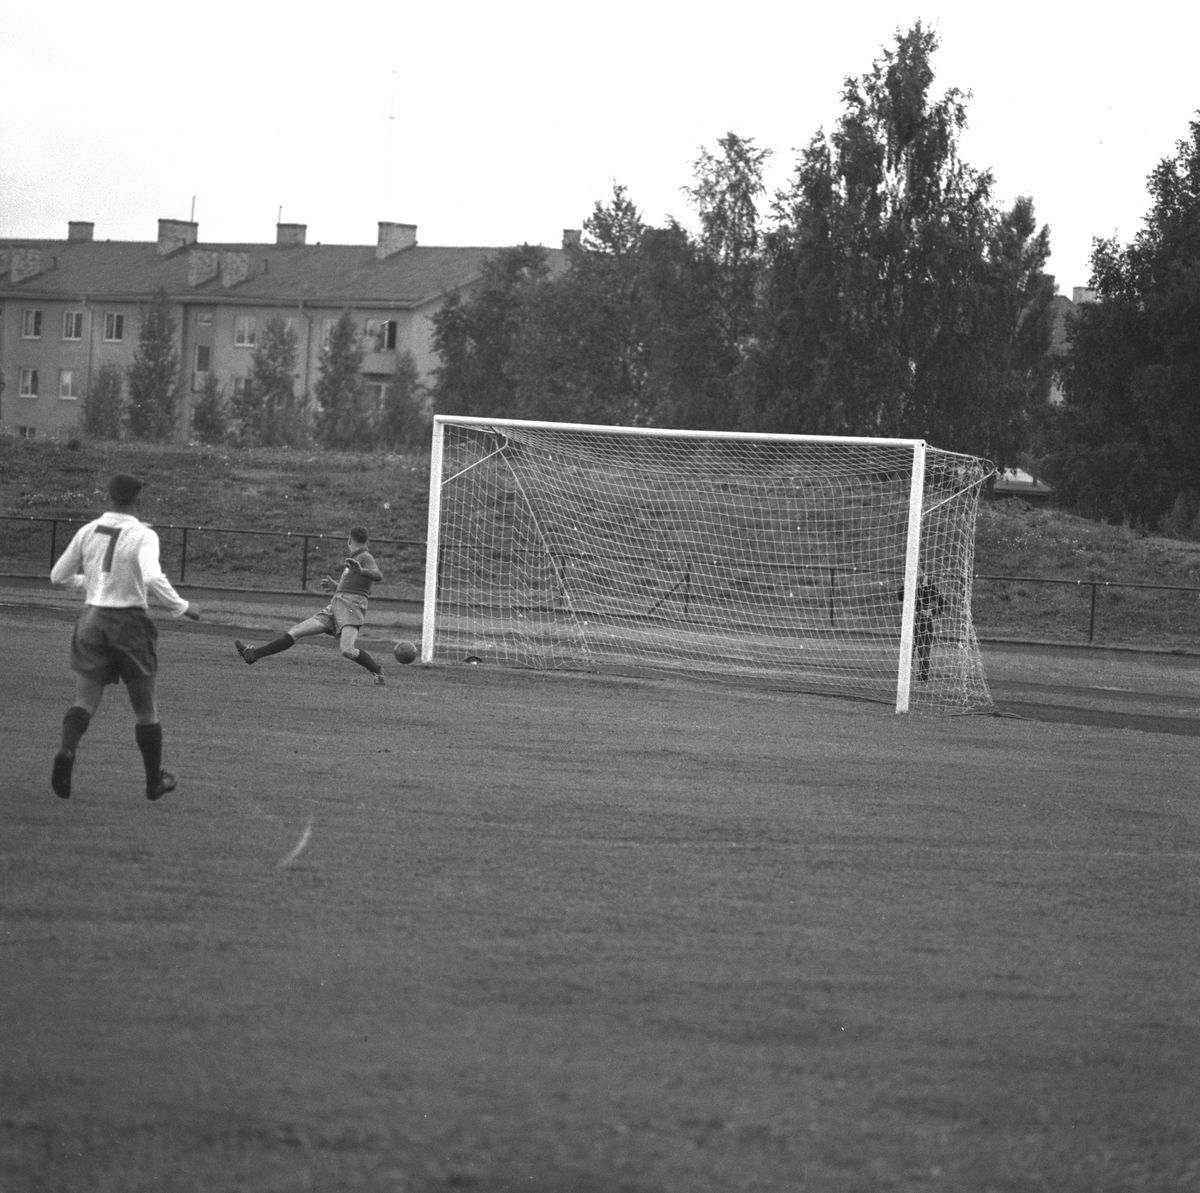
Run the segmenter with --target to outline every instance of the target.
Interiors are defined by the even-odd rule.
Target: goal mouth
[[[681,431],[439,416],[435,420],[423,642],[424,658],[546,669],[631,669],[886,701],[901,711],[964,712],[992,709],[971,614],[975,523],[980,492],[993,466],[974,457],[933,449],[922,441]]]

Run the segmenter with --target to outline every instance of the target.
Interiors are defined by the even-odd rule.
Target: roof
[[[159,255],[156,242],[0,239],[0,250],[41,249],[41,272],[14,284],[5,270],[0,278],[0,298],[143,300],[163,289],[174,301],[260,304],[377,305],[405,308],[420,306],[478,280],[485,262],[501,250],[490,247],[431,247],[412,245],[378,261],[374,245],[191,244],[165,256]],[[190,252],[245,254],[246,279],[226,288],[218,276],[194,287],[188,283]],[[561,268],[566,256],[560,249],[547,249],[552,270]]]

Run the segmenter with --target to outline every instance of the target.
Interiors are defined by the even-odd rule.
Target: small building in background
[[[188,427],[191,402],[212,374],[228,397],[245,384],[262,330],[272,317],[285,319],[297,336],[296,392],[311,399],[319,373],[320,352],[339,316],[348,309],[358,326],[366,349],[362,369],[364,381],[383,395],[404,352],[411,353],[422,381],[428,382],[438,361],[433,345],[433,318],[453,293],[467,297],[481,278],[484,264],[500,250],[487,247],[433,247],[418,245],[416,225],[380,221],[375,245],[309,245],[304,224],[278,223],[273,243],[201,243],[196,222],[161,219],[154,242],[97,241],[91,221],[70,221],[66,240],[0,239],[0,368],[5,386],[0,398],[0,431],[32,438],[65,433],[80,424],[82,403],[97,369],[108,363],[126,371],[137,351],[142,310],[161,291],[168,296],[177,325],[183,401],[180,429]],[[552,272],[566,267],[566,253],[551,248],[546,255]]]
[[[1073,287],[1071,299],[1062,294],[1056,294],[1051,301],[1051,336],[1050,355],[1056,357],[1066,356],[1070,348],[1068,333],[1069,321],[1075,317],[1080,307],[1098,301],[1096,291],[1085,287]],[[1058,406],[1063,400],[1063,394],[1058,378],[1054,376],[1051,383],[1050,403]]]
[[[1053,488],[1044,481],[1037,478],[1022,468],[1006,468],[998,475],[991,488],[989,496],[993,499],[1020,498],[1035,506],[1044,506],[1051,503],[1053,496]]]

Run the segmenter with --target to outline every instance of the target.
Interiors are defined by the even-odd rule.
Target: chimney
[[[563,229],[562,236],[562,249],[566,250],[572,248],[577,248],[581,246],[582,233],[582,229]]]
[[[196,287],[209,281],[216,277],[219,271],[220,255],[219,251],[194,248],[189,250],[188,267],[188,286]]]
[[[41,250],[36,248],[22,248],[12,250],[11,263],[11,280],[14,284],[35,276],[42,272]]]
[[[186,246],[196,243],[198,238],[198,224],[194,222],[168,219],[159,219],[158,224],[157,255],[167,256]]]
[[[68,221],[68,241],[85,241],[89,242],[93,240],[94,223],[89,221]]]
[[[223,287],[228,288],[246,280],[249,274],[249,253],[225,251],[220,253],[220,279]]]
[[[377,260],[383,260],[406,248],[415,246],[417,226],[413,225],[380,221],[378,225],[379,233],[375,255]]]
[[[277,238],[276,243],[278,247],[304,246],[306,236],[306,225],[294,223],[277,223]]]

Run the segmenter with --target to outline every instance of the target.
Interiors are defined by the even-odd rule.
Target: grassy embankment
[[[54,442],[33,443],[0,438],[0,514],[87,520],[103,507],[105,481],[113,471],[127,469],[147,478],[143,516],[161,527],[169,524],[322,534],[330,539],[310,542],[308,586],[341,558],[341,537],[350,524],[365,523],[376,540],[424,541],[429,457],[425,456],[169,447],[84,442],[76,451]],[[1200,587],[1200,544],[1149,537],[1053,510],[1034,510],[1019,502],[984,503],[979,519],[976,568],[978,575],[1055,578],[1082,582],[1071,585],[981,580],[976,583],[975,614],[980,636],[1083,643],[1088,637],[1092,580]],[[1200,650],[1200,601],[1195,594],[1115,588],[1099,590],[1094,638],[1097,644]],[[292,539],[204,533],[188,537],[187,581],[299,590],[303,544]],[[45,525],[0,522],[0,574],[34,574],[48,570],[50,545]],[[390,582],[379,595],[417,596],[422,582],[422,547],[381,546]],[[170,575],[177,576],[182,537],[179,531],[162,530],[163,556]]]

